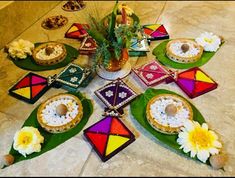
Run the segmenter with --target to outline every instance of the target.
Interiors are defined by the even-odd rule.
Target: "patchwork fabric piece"
[[[10,90],[9,88],[9,94],[17,98],[25,101],[32,104],[36,102],[46,91],[50,88],[47,81],[47,78],[41,76],[30,72],[31,73],[29,73],[18,81]]]
[[[89,28],[89,26],[90,25],[86,24],[75,23],[73,24],[72,25],[65,34],[66,39],[67,38],[71,38],[78,39],[83,38],[87,36],[88,36],[88,34],[86,30],[85,29],[85,28]]]
[[[135,137],[134,135],[124,124],[118,117],[108,116],[107,116],[93,125],[88,128],[84,130],[84,135],[93,147],[97,154],[98,154],[102,161],[106,161],[122,150],[130,144],[135,141]]]
[[[205,73],[200,69],[200,68],[196,67],[185,71],[178,74],[178,77],[176,82],[181,89],[191,98],[193,98],[201,95],[217,88],[218,84]]]
[[[56,80],[58,82],[65,85],[70,86],[68,87],[78,88],[86,78],[90,75],[91,71],[83,68],[78,65],[71,63],[59,74]]]
[[[150,40],[154,40],[169,39],[169,35],[167,31],[164,26],[165,25],[159,24],[146,24],[148,25],[143,25],[143,31],[146,36],[147,34],[147,38]]]
[[[156,61],[154,61],[156,60],[152,61],[139,67],[140,68],[134,68],[133,70],[136,75],[143,81],[145,85],[150,86],[152,86],[158,84],[162,82],[170,76],[170,71],[169,71]]]
[[[113,109],[116,110],[124,106],[134,99],[137,95],[133,90],[129,87],[120,79],[118,79],[104,86],[96,91],[95,90],[95,94],[101,99],[101,101],[105,103],[109,109]]]
[[[80,48],[79,49],[80,54],[84,54],[87,55],[95,53],[97,46],[96,42],[92,37],[88,36],[89,37],[85,37],[82,43]]]

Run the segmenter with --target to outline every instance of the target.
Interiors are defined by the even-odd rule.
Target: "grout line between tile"
[[[158,17],[157,18],[155,22],[156,23],[157,23],[160,17],[163,13],[165,9],[167,2],[166,0],[165,2],[162,9],[161,10]]]
[[[89,160],[91,156],[92,152],[93,149],[92,148],[85,162],[82,167],[80,172],[78,176],[81,177],[82,177],[82,175],[84,171],[87,166]]]

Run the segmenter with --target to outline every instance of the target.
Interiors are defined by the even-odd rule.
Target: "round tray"
[[[79,98],[71,94],[58,94],[48,99],[43,103],[40,106],[37,112],[37,119],[42,128],[43,128],[47,131],[51,133],[60,133],[65,132],[76,126],[81,120],[83,116],[83,107],[81,102]],[[57,126],[51,126],[44,123],[41,114],[44,109],[48,104],[62,98],[68,98],[74,100],[79,107],[78,108],[78,113],[75,118],[71,120],[71,121],[63,125]]]
[[[121,70],[114,72],[110,72],[105,69],[102,67],[97,67],[96,71],[99,77],[103,78],[103,79],[112,81],[117,79],[120,78],[120,79],[124,78],[129,75],[129,74],[131,71],[131,64],[127,61],[125,65],[123,66]]]
[[[65,48],[64,44],[56,42],[47,42],[49,43],[44,43],[38,46],[33,50],[33,54],[32,55],[35,62],[39,65],[45,66],[49,66],[57,64],[63,61],[65,58],[67,54],[66,48]],[[52,59],[46,60],[42,60],[37,58],[36,56],[38,52],[42,49],[47,47],[49,45],[53,46],[58,45],[60,45],[62,47],[63,51],[59,56]]]
[[[37,64],[34,60],[32,56],[27,56],[27,58],[25,59],[16,60],[12,59],[13,63],[17,66],[23,69],[33,71],[38,71],[53,70],[59,68],[64,67],[70,63],[71,62],[78,57],[79,53],[77,49],[76,49],[71,46],[64,44],[65,47],[67,52],[67,55],[66,55],[64,60],[57,64],[49,66],[42,66]],[[36,47],[44,43],[35,43],[35,47]]]
[[[162,42],[157,46],[153,49],[153,55],[155,55],[157,60],[164,65],[172,68],[179,69],[188,69],[190,68],[203,66],[205,64],[214,56],[215,52],[206,52],[204,51],[201,57],[197,62],[191,63],[178,63],[173,61],[167,57],[166,53],[166,49],[167,43],[171,40],[166,40]]]
[[[191,107],[189,103],[184,99],[183,98],[176,95],[170,94],[159,94],[152,98],[148,103],[146,109],[146,116],[147,120],[152,127],[156,130],[162,133],[169,134],[178,134],[179,130],[180,132],[181,125],[180,127],[176,127],[164,126],[156,121],[156,119],[151,116],[150,112],[150,108],[151,104],[152,104],[157,100],[161,99],[162,98],[170,99],[171,97],[174,100],[182,102],[183,106],[188,109],[189,113],[189,120],[193,120],[193,112]]]

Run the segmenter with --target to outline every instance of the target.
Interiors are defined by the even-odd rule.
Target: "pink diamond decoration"
[[[138,68],[133,69],[134,73],[148,86],[152,86],[164,81],[165,79],[169,77],[170,72],[160,64],[156,61],[155,60],[143,65]]]

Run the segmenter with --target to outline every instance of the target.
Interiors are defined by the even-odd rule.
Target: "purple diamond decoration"
[[[121,79],[118,79],[104,86],[96,91],[95,90],[95,94],[101,99],[101,101],[105,103],[109,109],[118,109],[123,106],[127,104],[134,99],[137,95],[133,90],[124,83]]]
[[[92,132],[96,132],[108,134],[109,133],[111,124],[112,118],[113,117],[110,116],[106,117],[106,119],[104,119],[98,122],[92,126],[93,127],[88,128],[88,131]]]

